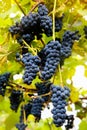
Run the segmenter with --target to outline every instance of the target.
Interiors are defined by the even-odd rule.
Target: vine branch
[[[34,5],[31,9],[29,13],[31,13],[38,5],[42,3],[43,4],[45,2],[42,1],[40,1]]]
[[[8,85],[12,87],[14,86],[12,85],[14,85],[19,88],[21,88],[21,89],[26,91],[27,92],[35,92],[33,93],[37,92],[37,89],[26,88],[16,83],[9,81],[9,84]],[[36,95],[30,97],[32,98],[38,98],[46,96],[51,95],[51,92],[50,92],[40,95]]]
[[[25,87],[13,82],[9,81],[9,86],[13,87],[12,86],[14,85],[19,88],[21,88],[21,89],[26,91],[27,92],[37,92],[37,89],[30,89],[32,88],[28,89],[30,88],[25,88]]]
[[[36,55],[36,52],[32,49],[34,48],[30,47],[23,39],[23,43],[27,46],[27,48],[31,50],[34,55]]]
[[[23,9],[20,4],[19,4],[17,0],[14,0],[17,5],[23,14],[26,15]]]

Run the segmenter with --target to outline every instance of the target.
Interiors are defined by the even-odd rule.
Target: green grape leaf
[[[5,124],[1,124],[3,125],[0,125],[0,130],[7,130],[5,128]]]
[[[78,110],[78,109],[81,110],[82,108],[82,103],[80,102],[76,102],[75,105],[75,109]]]
[[[31,1],[27,0],[22,0],[21,3],[21,5],[26,5],[31,3]]]
[[[79,126],[79,130],[87,130],[87,118],[86,118],[82,120]]]
[[[85,89],[81,89],[80,93],[82,96],[86,96],[87,94],[87,90]]]
[[[18,116],[19,117],[18,113],[12,112],[8,117],[5,122],[5,124],[6,130],[11,130],[15,125],[15,124],[19,122]]]

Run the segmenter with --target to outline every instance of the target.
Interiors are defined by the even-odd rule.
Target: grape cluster
[[[65,126],[66,128],[66,130],[68,130],[72,128],[73,128],[73,126],[74,116],[72,115],[70,115],[66,117],[67,123]]]
[[[5,73],[1,75],[0,76],[0,95],[4,96],[5,95],[6,87],[8,84],[9,79],[10,77],[10,73],[8,72],[6,73]]]
[[[30,102],[21,107],[20,118],[20,123],[23,122],[24,122],[24,116],[25,116],[27,120],[28,115],[31,114],[32,103]],[[24,113],[25,113],[25,114],[24,115]]]
[[[24,129],[28,126],[26,125],[22,122],[23,123],[16,124],[16,128],[18,128],[18,130],[26,130]]]
[[[53,104],[52,115],[53,113],[53,121],[56,126],[57,127],[58,127],[62,126],[66,119],[66,115],[67,117],[66,112],[65,106],[67,105],[66,100],[68,96],[69,98],[70,92],[70,90],[66,87],[62,88],[61,86],[56,86],[52,85],[51,89],[52,93],[52,97],[51,100]]]
[[[36,76],[39,71],[40,58],[38,56],[34,56],[29,53],[25,53],[27,54],[23,54],[22,61],[24,63],[25,67],[25,71],[23,77],[24,83],[28,84],[29,86],[32,82],[34,78],[35,79]]]
[[[40,16],[48,15],[48,10],[45,5],[41,4],[39,4],[38,7],[38,11],[37,11]]]
[[[63,65],[65,59],[69,57],[70,55],[71,57],[72,49],[73,45],[75,40],[79,40],[80,36],[78,33],[78,31],[73,32],[69,31],[65,31],[64,35],[63,35],[61,48],[60,53],[61,60],[60,64]]]
[[[42,53],[43,57],[45,57],[45,62],[44,66],[42,66],[43,69],[41,71],[41,77],[40,75],[41,79],[46,80],[50,79],[53,75],[54,74],[57,67],[60,62],[60,53],[61,43],[60,45],[59,41],[50,41],[45,47],[42,52],[44,53]],[[41,60],[42,64],[44,62],[42,61],[44,58],[42,58]],[[41,55],[40,53],[39,57]]]
[[[11,34],[13,36],[19,33],[20,33],[21,28],[18,22],[16,22],[15,25],[11,26],[9,29],[9,31]]]
[[[23,31],[22,36],[25,41],[29,44],[32,40],[34,40],[36,34],[37,38],[39,38],[40,37],[41,39],[41,35],[42,31],[40,27],[40,17],[38,13],[37,12],[35,13],[31,13],[26,16],[25,16],[22,18],[20,23],[23,29]],[[27,32],[27,34],[26,38],[25,35],[26,33],[23,32]],[[29,40],[28,42],[26,41]]]
[[[12,90],[10,97],[9,96],[10,102],[10,108],[16,112],[17,112],[18,108],[20,104],[23,100],[23,93],[19,90]]]
[[[37,99],[33,99],[32,103],[31,114],[35,116],[37,121],[40,120],[41,116],[41,112],[43,105],[44,100],[41,98],[35,98]]]
[[[22,46],[24,46],[24,42],[23,44],[24,40],[27,44],[31,45],[31,43],[35,38],[35,36],[38,40],[42,38],[42,35],[43,33],[46,34],[47,37],[52,36],[52,28],[53,24],[52,21],[52,17],[50,16],[48,16],[48,10],[44,4],[39,4],[38,7],[37,12],[33,12],[28,14],[28,15],[22,17],[21,21],[19,23],[17,22],[16,21],[15,25],[11,26],[9,29],[10,32],[13,38],[14,34],[16,38],[18,43]],[[61,18],[56,18],[55,21],[56,21],[55,24],[55,31],[57,32],[61,30],[62,28],[62,21],[63,17],[59,17]]]
[[[55,32],[59,32],[62,28],[63,24],[62,20],[63,20],[64,15],[60,17],[55,17]]]
[[[36,83],[36,86],[38,95],[43,95],[50,92],[51,82],[47,82],[49,81],[41,83]],[[49,101],[50,97],[48,94],[47,96],[43,96],[42,99],[45,101],[43,102]]]
[[[85,35],[86,40],[87,38],[87,26],[84,26],[84,30],[83,28]]]

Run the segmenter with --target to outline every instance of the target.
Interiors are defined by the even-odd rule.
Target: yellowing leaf
[[[70,98],[73,103],[77,102],[79,99],[79,91],[75,88],[73,86],[73,90],[72,88],[71,91]]]
[[[68,111],[72,111],[72,108],[69,104],[67,108]]]
[[[0,3],[0,12],[2,12],[2,13],[8,10],[11,6],[11,0],[1,0]]]
[[[83,16],[85,16],[87,13],[87,9],[85,10],[80,9],[79,11],[78,9],[78,13]]]
[[[2,66],[7,60],[7,56],[2,56],[4,57],[0,57],[0,66]]]
[[[30,114],[28,117],[27,121],[30,122],[35,121],[35,117],[34,116]]]

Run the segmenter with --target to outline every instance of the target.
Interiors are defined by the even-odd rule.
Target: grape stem
[[[80,100],[87,100],[87,97],[80,97]]]
[[[40,39],[40,40],[44,47],[45,47],[45,43],[44,43],[43,39]]]
[[[63,83],[61,71],[60,64],[58,66],[60,78],[60,83],[63,88]]]
[[[37,92],[37,89],[33,89],[29,88],[31,89],[27,88],[26,88],[18,84],[11,81],[9,81],[9,86],[14,87],[16,87],[20,89],[20,88],[24,91],[25,90],[27,92]],[[16,86],[13,86],[14,85]]]
[[[23,14],[26,15],[23,9],[20,4],[19,4],[17,0],[14,0],[17,5]]]
[[[54,4],[53,11],[53,39],[55,42],[55,16],[56,4],[56,0],[54,0]]]
[[[26,88],[18,84],[11,81],[9,81],[9,86],[14,87],[20,88],[24,91],[25,90],[27,92],[33,92],[33,93],[37,92],[37,89],[30,89],[32,88],[28,89],[30,88]],[[43,96],[51,95],[51,92],[48,92],[48,93],[37,96],[33,96],[30,98],[36,98],[45,97]],[[16,86],[13,86],[14,85]]]
[[[45,2],[42,1],[40,1],[34,5],[31,9],[29,13],[29,14],[34,11],[34,10],[38,5],[42,3],[43,4]]]
[[[32,49],[34,48],[31,48],[23,39],[23,43],[29,48],[27,49],[30,49],[35,56],[36,54],[36,52]]]
[[[50,93],[52,92],[48,92],[48,93],[37,96],[33,96],[30,98],[39,98],[44,97],[52,94]]]

